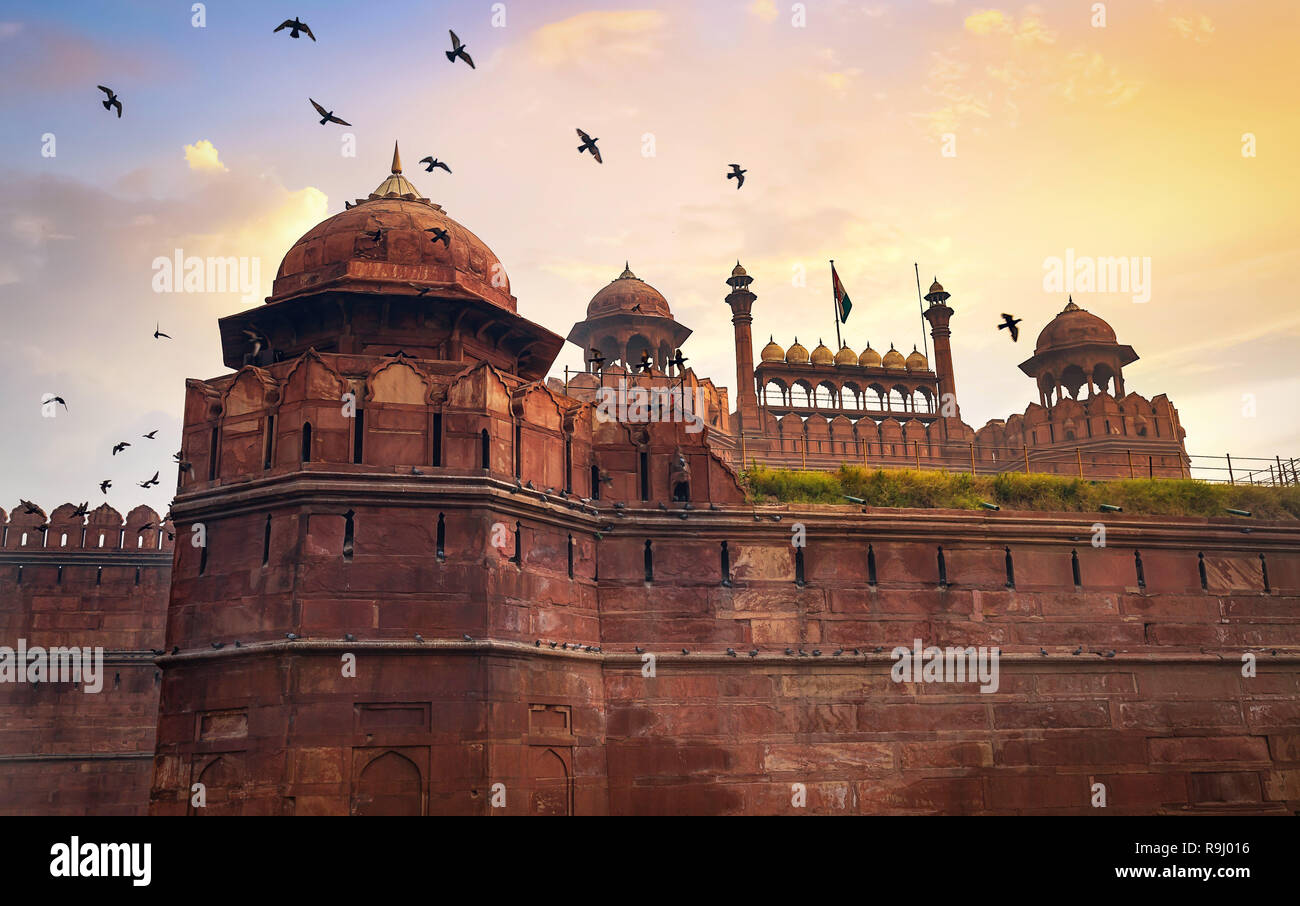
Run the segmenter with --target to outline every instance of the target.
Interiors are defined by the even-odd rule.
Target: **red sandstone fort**
[[[934,353],[767,344],[753,363],[751,278],[738,263],[727,281],[736,345],[736,400],[676,357],[691,331],[674,319],[666,298],[628,269],[595,295],[567,338],[583,348],[588,371],[547,379],[565,339],[520,315],[502,265],[486,245],[414,188],[395,155],[391,174],[367,197],[309,230],[285,255],[266,304],[220,320],[225,376],[186,382],[181,472],[170,523],[148,508],[0,512],[0,643],[104,647],[104,689],[96,695],[60,682],[0,686],[0,814],[479,814],[1094,813],[1094,784],[1104,784],[1110,813],[1292,813],[1300,809],[1300,531],[1294,523],[1107,514],[1105,547],[1091,544],[1093,514],[749,505],[737,477],[742,463],[829,468],[845,462],[887,467],[1157,477],[1189,474],[1178,414],[1167,398],[1126,391],[1123,369],[1139,358],[1102,319],[1070,302],[1044,329],[1023,368],[1039,395],[1024,411],[974,430],[963,422],[951,353],[949,293],[936,281],[925,297]],[[984,695],[975,683],[893,682],[890,651],[919,639],[933,646],[986,646],[1001,651],[999,690]],[[597,418],[602,387],[686,390],[705,426]],[[793,523],[806,530],[806,547],[791,545]],[[1258,658],[1255,675],[1243,675],[1242,654]],[[448,230],[449,243],[430,242],[429,228]]]

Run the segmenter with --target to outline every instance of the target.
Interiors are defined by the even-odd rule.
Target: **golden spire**
[[[393,159],[391,170],[392,174],[401,174],[402,170],[397,141],[395,139]]]

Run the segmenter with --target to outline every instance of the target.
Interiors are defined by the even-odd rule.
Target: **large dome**
[[[1116,345],[1117,341],[1116,334],[1109,324],[1099,317],[1077,306],[1071,299],[1066,306],[1042,331],[1037,338],[1035,350],[1036,355],[1052,349],[1065,348],[1087,344]]]
[[[476,296],[514,312],[517,308],[503,265],[484,242],[426,198],[401,174],[401,163],[395,148],[391,175],[365,199],[358,199],[355,205],[319,223],[297,241],[283,258],[268,303],[323,289],[390,292],[416,294],[425,288],[455,296]],[[448,242],[434,240],[433,229],[446,231]],[[374,237],[375,230],[382,230],[377,242]]]
[[[587,319],[612,314],[629,314],[673,318],[665,297],[652,286],[634,275],[626,264],[621,275],[596,293],[588,304]]]

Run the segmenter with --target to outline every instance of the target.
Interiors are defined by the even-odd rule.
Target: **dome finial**
[[[394,151],[391,169],[392,174],[397,175],[402,174],[402,169],[398,147],[398,143],[395,139],[394,147]]]

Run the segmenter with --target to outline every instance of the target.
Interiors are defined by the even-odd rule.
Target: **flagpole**
[[[836,330],[837,346],[836,353],[843,345],[840,335],[840,323],[839,306],[838,301],[835,296],[835,284],[834,263],[832,258],[830,262],[832,268],[832,298]]]
[[[922,334],[927,362],[929,360],[928,341],[925,330],[925,324],[924,309],[922,302],[921,290],[919,280],[919,265],[914,262],[914,267],[916,271],[916,280],[918,295],[918,305],[921,312],[922,324]]]

